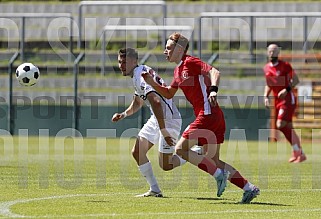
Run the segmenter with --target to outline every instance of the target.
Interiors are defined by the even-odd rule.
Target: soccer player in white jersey
[[[115,113],[112,118],[112,122],[116,122],[135,113],[143,106],[144,102],[148,105],[151,111],[151,116],[140,131],[137,138],[134,146],[132,150],[132,154],[138,166],[138,168],[141,173],[146,179],[150,187],[149,191],[137,196],[146,197],[150,196],[159,197],[163,196],[160,189],[152,169],[152,166],[147,156],[147,152],[152,146],[158,142],[159,146],[159,164],[162,169],[166,171],[170,170],[187,162],[177,155],[173,155],[175,143],[179,136],[182,122],[180,113],[173,102],[163,97],[159,94],[149,85],[145,81],[141,74],[146,72],[150,73],[157,82],[163,85],[164,81],[156,73],[153,69],[145,65],[138,65],[138,54],[136,50],[131,48],[119,49],[118,58],[118,64],[123,76],[128,76],[132,78],[135,91],[135,95],[131,103],[125,111],[121,113]]]

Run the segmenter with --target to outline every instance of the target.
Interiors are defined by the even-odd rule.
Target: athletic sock
[[[255,186],[249,182],[247,182],[245,186],[243,188],[244,191],[252,191]]]
[[[147,181],[150,186],[150,189],[155,192],[159,192],[161,191],[158,185],[156,178],[153,173],[152,166],[149,160],[148,162],[144,164],[139,166],[139,170],[144,177],[145,177]]]
[[[216,178],[217,177],[223,172],[223,170],[219,168],[217,168],[213,176]]]
[[[248,182],[245,178],[244,179],[238,171],[230,178],[230,182],[240,188],[243,189]]]
[[[180,166],[184,165],[186,162],[186,160],[185,160],[181,157],[177,155],[173,155],[173,156],[177,156],[180,162]]]
[[[291,145],[296,145],[300,148],[301,148],[300,141],[299,137],[298,136],[295,131],[287,126],[280,128],[279,130],[283,133],[285,137]]]
[[[298,144],[296,144],[292,145],[293,152],[294,151],[300,151],[300,146],[299,148]]]
[[[213,164],[205,157],[204,157],[202,161],[198,164],[198,168],[208,173],[213,176],[218,168]]]

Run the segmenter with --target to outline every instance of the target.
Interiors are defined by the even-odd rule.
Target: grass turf
[[[290,154],[290,148],[285,142],[273,143],[250,141],[227,141],[222,145],[221,154],[222,159],[232,164],[246,177],[261,188],[261,195],[248,205],[239,204],[243,192],[230,183],[222,197],[216,198],[216,184],[210,176],[188,163],[182,167],[169,172],[164,172],[158,167],[157,148],[152,148],[149,155],[155,173],[164,194],[165,198],[137,198],[133,196],[148,191],[147,184],[138,171],[135,163],[131,156],[130,152],[134,139],[77,138],[45,137],[1,137],[0,139],[0,181],[0,218],[15,218],[19,217],[34,218],[182,218],[301,218],[320,218],[321,212],[320,203],[321,188],[320,181],[320,150],[316,145],[309,143],[304,144],[304,149],[309,158],[306,162],[299,164],[288,164],[287,160]]]

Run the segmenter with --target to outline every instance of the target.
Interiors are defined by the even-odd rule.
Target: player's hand
[[[210,92],[208,99],[211,106],[214,107],[217,105],[217,93],[215,91],[211,91],[213,92]]]
[[[164,139],[169,146],[175,146],[176,143],[175,138],[172,137],[166,129],[161,129],[161,132],[164,138]]]
[[[115,113],[112,117],[111,121],[114,122],[116,122],[124,118],[125,116],[125,114],[123,113]]]
[[[154,81],[154,80],[151,74],[147,72],[143,72],[141,75],[144,79],[146,83],[148,83],[150,86]]]
[[[284,99],[288,92],[286,89],[281,90],[278,94],[278,98],[280,99]]]
[[[166,136],[168,137],[164,137],[164,138],[166,142],[169,146],[175,146],[176,142],[175,143],[175,139],[170,136]]]
[[[265,107],[268,108],[270,107],[270,102],[268,97],[265,97],[264,100]]]

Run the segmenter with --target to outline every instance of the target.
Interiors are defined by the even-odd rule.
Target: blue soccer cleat
[[[215,178],[216,182],[217,180],[217,197],[220,197],[223,193],[224,192],[227,185],[227,181],[229,174],[229,172],[224,170],[216,177]]]
[[[255,198],[260,194],[260,192],[259,188],[258,188],[254,186],[255,187],[251,190],[246,191],[243,193],[243,197],[241,201],[242,204],[248,204]]]

